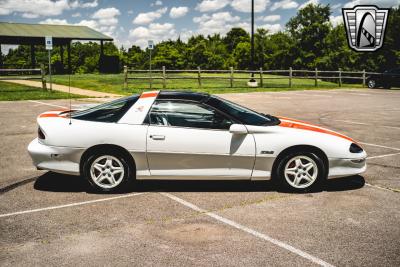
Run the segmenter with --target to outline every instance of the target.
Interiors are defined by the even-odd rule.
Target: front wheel
[[[296,153],[291,153],[282,158],[278,166],[277,171],[279,181],[282,186],[286,189],[292,191],[299,192],[310,191],[318,189],[326,178],[326,169],[323,162],[320,157],[313,153],[305,152],[294,152]]]
[[[131,169],[126,158],[118,153],[109,153],[105,154],[101,153],[95,153],[88,158],[83,167],[84,175],[90,184],[96,191],[107,192],[112,192],[117,191],[123,188],[127,183],[131,175]]]
[[[370,79],[367,84],[368,86],[368,88],[372,89],[376,88],[376,81],[372,79]]]

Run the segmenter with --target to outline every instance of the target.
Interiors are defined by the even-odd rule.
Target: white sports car
[[[153,91],[127,97],[79,111],[62,110],[46,112],[38,116],[38,137],[30,143],[28,149],[36,168],[74,175],[83,175],[95,189],[102,191],[113,191],[121,188],[134,179],[215,179],[274,180],[294,191],[301,191],[319,186],[325,179],[360,174],[366,170],[366,152],[352,139],[339,133],[300,121],[258,113],[216,96],[207,94],[177,91]]]

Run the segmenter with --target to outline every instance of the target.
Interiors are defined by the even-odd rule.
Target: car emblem
[[[352,8],[343,8],[342,11],[345,24],[349,47],[357,51],[375,51],[382,47],[389,9],[381,9],[376,6],[370,5],[358,5]]]

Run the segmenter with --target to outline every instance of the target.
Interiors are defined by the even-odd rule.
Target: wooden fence
[[[249,80],[250,74],[254,73],[254,78],[259,81],[259,86],[262,87],[266,84],[268,80],[281,79],[287,79],[289,88],[293,87],[293,79],[313,79],[315,87],[318,87],[318,82],[322,80],[327,81],[335,81],[340,88],[345,80],[354,82],[359,81],[365,88],[367,76],[375,73],[363,71],[342,71],[341,69],[334,71],[318,70],[317,68],[313,70],[295,70],[291,68],[287,70],[263,70],[262,68],[253,71],[247,70],[234,70],[232,67],[228,70],[202,70],[198,66],[197,70],[167,70],[163,65],[162,69],[156,69],[151,71],[147,70],[142,70],[132,69],[127,66],[124,66],[124,88],[128,88],[128,80],[141,80],[145,79],[150,81],[150,88],[154,80],[162,80],[162,85],[165,90],[167,84],[167,80],[182,79],[196,80],[199,87],[202,87],[203,81],[207,79],[224,79],[229,80],[230,88],[234,87],[235,80]],[[179,74],[177,73],[186,74],[196,74],[198,75],[187,76],[172,76],[172,74]],[[204,76],[201,74],[227,74],[224,76]],[[133,73],[139,73],[146,74],[149,76],[129,76]],[[249,74],[249,77],[235,76],[235,74]],[[275,74],[277,76],[271,76],[271,74]]]
[[[27,69],[29,68],[13,69],[0,69],[0,81],[3,80],[7,81],[8,80],[41,80],[43,89],[46,90],[46,78],[45,76],[46,74],[44,65],[42,63],[41,68]]]

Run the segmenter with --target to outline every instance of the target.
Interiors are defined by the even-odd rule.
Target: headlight
[[[41,139],[45,139],[45,136],[41,128],[39,126],[38,129],[38,138]]]
[[[358,145],[354,143],[353,142],[350,146],[349,151],[352,153],[359,153],[363,152],[363,149]]]

